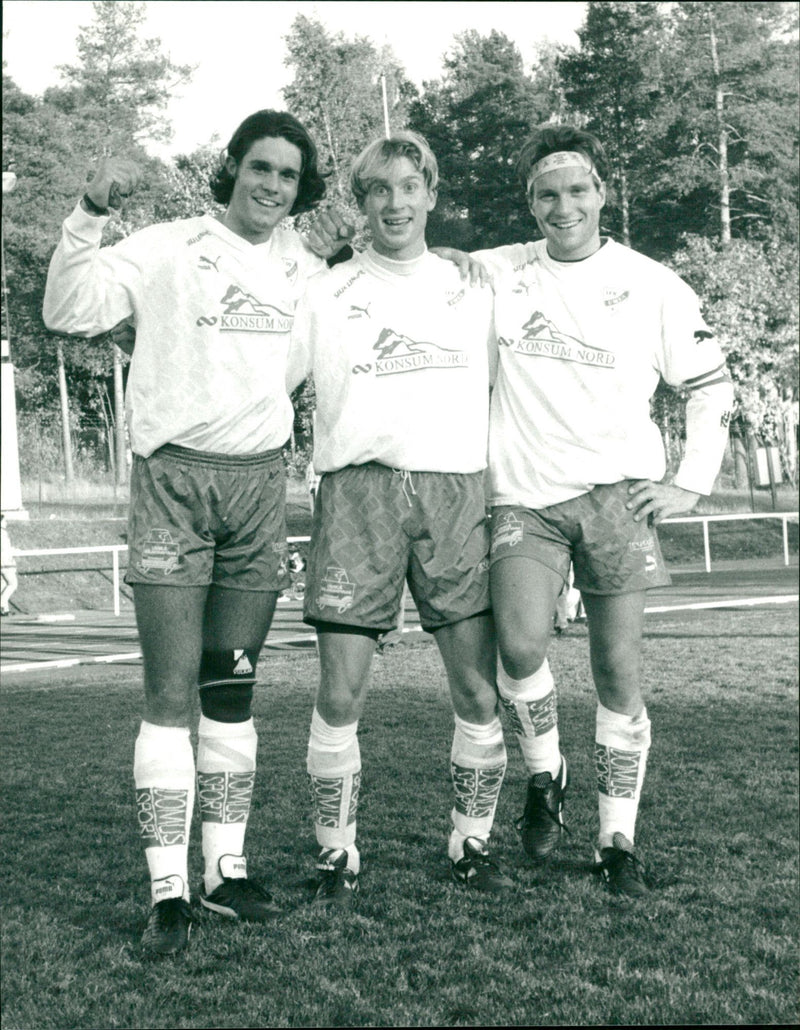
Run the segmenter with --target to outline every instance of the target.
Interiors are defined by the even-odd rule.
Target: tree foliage
[[[787,408],[795,401],[798,379],[798,306],[800,302],[797,274],[797,250],[777,242],[734,240],[726,248],[710,238],[689,236],[670,260],[671,267],[689,283],[703,300],[705,316],[720,340],[735,385],[736,399],[735,417],[739,419],[746,433],[758,435],[770,442],[778,442]]]
[[[610,165],[612,190],[604,217],[604,228],[609,229],[627,245],[638,243],[653,231],[652,223],[637,224],[642,212],[640,202],[650,191],[653,144],[661,131],[662,56],[664,51],[666,30],[661,5],[652,3],[611,2],[588,4],[586,22],[578,32],[580,46],[577,51],[561,54],[558,64],[566,99],[573,113],[603,141]]]
[[[669,212],[674,235],[686,231],[720,238],[725,243],[735,237],[766,238],[776,234],[790,243],[797,238],[798,59],[795,5],[759,1],[736,3],[679,3],[671,6],[669,45],[662,55],[663,127],[658,160],[653,162],[651,195]]]
[[[503,34],[493,30],[485,37],[471,30],[457,36],[453,50],[444,59],[444,75],[440,81],[426,83],[422,97],[410,106],[409,124],[427,138],[439,161],[442,179],[438,209],[430,220],[429,242],[460,246],[470,250],[516,241],[529,232],[531,223],[514,170],[520,147],[533,126],[552,114],[554,95],[544,87],[545,76],[538,82],[526,74],[518,47]]]
[[[3,161],[16,172],[19,183],[4,205],[4,232],[9,290],[13,356],[18,369],[19,406],[22,413],[53,405],[57,389],[57,343],[41,324],[41,309],[48,262],[59,237],[61,222],[80,197],[99,157],[111,153],[136,160],[144,169],[143,185],[106,230],[105,241],[109,243],[154,220],[156,200],[170,191],[164,163],[148,155],[140,140],[169,138],[171,128],[163,113],[174,82],[189,73],[159,52],[159,40],[138,38],[145,9],[143,3],[94,2],[94,23],[81,29],[78,39],[79,64],[61,68],[65,84],[48,90],[41,99],[27,96],[5,74],[3,86]],[[112,349],[102,341],[72,339],[64,351],[68,388],[76,408],[88,413],[99,413],[112,371]]]
[[[359,36],[349,40],[342,32],[332,34],[317,20],[298,14],[286,39],[287,63],[294,71],[294,80],[283,92],[288,107],[308,128],[319,148],[323,173],[328,175],[328,198],[355,214],[347,183],[350,165],[355,156],[372,140],[385,134],[383,92],[385,83],[386,103],[390,130],[405,127],[407,102],[415,92],[389,47],[378,48],[367,38]]]
[[[79,64],[59,66],[65,84],[45,92],[45,100],[68,115],[76,115],[104,131],[98,142],[104,153],[119,155],[133,144],[148,141],[169,141],[173,130],[164,113],[169,98],[176,86],[191,75],[191,67],[175,65],[161,50],[161,41],[156,38],[140,38],[140,30],[146,16],[146,4],[105,0],[93,2],[94,22],[81,28],[77,43]]]
[[[589,2],[578,50],[558,60],[571,117],[599,135],[612,158],[614,192],[610,206],[610,226],[627,242],[672,266],[699,294],[708,320],[718,333],[735,381],[739,431],[775,441],[797,396],[798,297],[797,292],[797,167],[798,135],[796,6],[782,3],[649,3]],[[675,439],[682,423],[682,408],[673,391],[661,390],[655,400],[656,414],[666,436]]]
[[[737,416],[742,431],[773,439],[797,395],[798,77],[797,6],[786,2],[654,3],[590,0],[575,50],[544,44],[528,70],[514,42],[500,32],[458,34],[443,59],[441,76],[415,90],[391,50],[362,37],[329,32],[318,19],[299,15],[285,40],[293,80],[284,92],[287,107],[305,123],[317,142],[332,201],[360,223],[346,183],[351,161],[368,141],[384,134],[383,83],[391,129],[410,127],[426,135],[439,161],[441,178],[437,207],[429,219],[428,242],[474,249],[529,239],[537,233],[513,169],[525,136],[538,124],[557,121],[585,126],[602,137],[612,164],[612,188],[602,228],[675,268],[699,293],[707,318],[720,336],[736,382]],[[62,82],[39,98],[27,95],[3,74],[3,164],[18,174],[18,188],[4,199],[5,252],[11,308],[7,321],[17,373],[18,405],[22,417],[56,407],[57,340],[42,327],[41,308],[47,266],[64,218],[81,195],[98,157],[110,152],[142,163],[144,183],[106,232],[107,243],[146,224],[213,210],[207,184],[221,156],[213,142],[167,164],[146,154],[145,141],[169,139],[166,101],[190,70],[171,63],[156,40],[143,38],[144,3],[94,2],[92,23],[79,31],[77,63],[62,68]],[[111,344],[71,340],[64,350],[68,386],[76,412],[109,418]],[[656,398],[658,419],[672,440],[680,438],[680,407],[668,390]],[[298,431],[307,430],[308,390],[300,404]],[[367,241],[362,227],[356,244]]]

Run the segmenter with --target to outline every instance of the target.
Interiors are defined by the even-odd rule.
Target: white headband
[[[601,181],[593,162],[588,156],[576,151],[560,151],[548,155],[537,162],[533,165],[528,176],[528,187],[529,191],[534,182],[543,175],[553,170],[572,166],[581,168],[595,178],[599,185]]]

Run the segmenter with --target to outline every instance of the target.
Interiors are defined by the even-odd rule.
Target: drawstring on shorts
[[[410,490],[411,495],[417,496],[417,493],[412,482],[410,471],[401,469],[392,469],[393,473],[402,478],[402,489],[407,501],[409,507],[413,506],[411,497],[408,491]]]

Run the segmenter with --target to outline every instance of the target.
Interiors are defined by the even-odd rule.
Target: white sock
[[[546,658],[542,665],[533,675],[517,680],[510,677],[498,659],[497,683],[501,702],[510,719],[513,730],[520,746],[526,768],[530,775],[547,772],[555,779],[561,766],[555,684]]]
[[[357,873],[360,865],[358,850],[355,846],[357,822],[357,810],[361,776],[361,759],[357,735],[358,721],[342,727],[333,727],[326,722],[315,708],[312,714],[307,757],[307,769],[311,782],[313,813],[317,841],[322,849],[348,850],[348,868]]]
[[[612,712],[598,702],[596,721],[595,766],[597,777],[600,826],[598,842],[600,848],[611,846],[614,834],[620,832],[633,844],[635,837],[635,824],[651,739],[649,719],[645,707],[637,717]]]
[[[463,844],[467,837],[476,837],[487,842],[493,824],[497,803],[507,764],[507,757],[500,718],[496,717],[487,724],[471,724],[454,714],[455,727],[451,752],[451,773],[455,796],[455,805],[451,813],[453,826],[448,845],[449,856],[454,862],[463,858]]]
[[[243,857],[244,842],[254,785],[258,738],[252,718],[243,722],[229,723],[212,720],[201,714],[198,730],[197,776],[198,794],[202,823],[202,842],[204,862],[204,884],[207,895],[222,882],[223,876],[246,877],[246,863],[226,861],[224,870],[220,871],[220,861],[224,856]]]
[[[193,810],[195,769],[189,729],[181,727],[164,727],[142,721],[135,745],[134,774],[138,825],[148,864],[151,882],[151,899],[153,904],[166,898],[180,896],[189,899],[188,860],[189,833]]]

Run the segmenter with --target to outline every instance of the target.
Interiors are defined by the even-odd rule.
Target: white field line
[[[750,606],[765,604],[780,604],[798,602],[800,595],[784,595],[764,596],[744,599],[724,600],[719,600],[704,602],[698,602],[674,606],[657,606],[645,608],[645,613],[661,613],[684,610],[693,610]]]
[[[141,651],[93,656],[89,655],[66,659],[60,659],[35,662],[14,663],[4,664],[1,669],[2,673],[68,668],[84,664],[108,664],[118,662],[138,660],[142,657]],[[308,640],[311,635],[311,631],[305,634],[268,641],[265,646],[296,643]]]
[[[6,664],[0,670],[4,673],[67,668],[85,664],[109,664],[117,662],[137,660],[142,657],[141,652],[130,652],[118,654],[80,657],[68,659]],[[797,603],[800,599],[800,594],[766,596],[731,600],[700,602],[679,605],[646,607],[645,614],[692,610],[724,608],[773,604]],[[271,642],[275,645],[297,643],[307,640],[312,633],[308,632],[300,635],[268,641],[265,646],[269,650]],[[403,633],[424,633],[419,626],[404,628]]]
[[[68,659],[52,660],[37,662],[15,663],[2,666],[2,672],[24,672],[36,670],[57,669],[62,669],[80,665],[96,663],[103,664],[123,661],[134,660],[141,658],[141,652],[130,652],[130,653],[96,656],[85,656]]]

